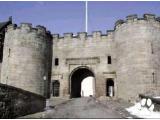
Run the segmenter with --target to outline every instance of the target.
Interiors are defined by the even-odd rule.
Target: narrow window
[[[55,58],[55,66],[58,66],[59,64],[59,59],[57,58]]]
[[[153,71],[152,76],[152,82],[155,83],[155,73]]]
[[[9,58],[10,56],[11,49],[9,47],[8,56]]]
[[[59,90],[60,84],[58,80],[56,80],[52,82],[52,93],[54,97],[58,97],[59,95]]]
[[[106,82],[106,96],[113,97],[114,95],[114,82],[112,78],[108,78]]]
[[[111,56],[108,56],[108,64],[111,64],[112,60],[111,62]]]
[[[153,54],[154,53],[153,48],[153,43],[151,43],[151,53]]]

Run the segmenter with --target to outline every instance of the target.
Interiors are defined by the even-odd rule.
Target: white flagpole
[[[88,1],[86,0],[85,5],[85,31],[88,32]]]

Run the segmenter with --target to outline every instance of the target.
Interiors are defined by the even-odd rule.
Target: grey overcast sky
[[[27,1],[15,2],[4,1],[4,2],[0,1],[0,15],[1,13],[0,21],[4,21],[8,19],[9,15],[13,17],[13,22],[19,25],[22,22],[28,22],[33,24],[33,26],[38,25],[42,25],[44,26],[53,33],[58,33],[62,35],[64,33],[68,32],[72,32],[77,35],[77,32],[81,32],[85,31],[85,2],[83,1],[75,1],[55,2],[57,1],[45,2],[41,1],[31,2]],[[144,2],[135,1],[133,2],[129,1],[125,2],[107,1],[99,2],[101,1],[93,1],[88,2],[88,10],[89,14],[88,23],[88,30],[90,35],[92,31],[101,31],[105,34],[106,30],[110,30],[114,28],[114,23],[119,19],[125,19],[126,16],[130,14],[138,14],[139,18],[140,16],[141,18],[144,13],[152,13],[158,15],[156,16],[160,16],[160,3],[159,1],[153,2]]]

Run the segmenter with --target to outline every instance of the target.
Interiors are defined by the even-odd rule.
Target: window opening
[[[55,58],[55,66],[58,66],[59,64],[59,59],[57,58]]]
[[[112,78],[108,78],[106,82],[106,96],[110,96],[110,97],[114,96],[114,82]]]
[[[57,80],[53,82],[52,83],[53,96],[55,97],[58,97],[59,95],[59,90],[60,84],[58,80]]]
[[[112,63],[111,58],[111,56],[108,56],[108,64],[111,64]]]

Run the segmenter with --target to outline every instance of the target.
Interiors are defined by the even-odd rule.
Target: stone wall
[[[20,88],[33,92],[37,94],[43,95],[46,93],[44,89],[44,86],[47,88],[49,87],[44,85],[48,83],[49,79],[49,75],[51,63],[49,63],[51,58],[51,53],[52,41],[51,43],[52,38],[50,34],[46,29],[45,27],[41,26],[36,26],[36,28],[32,28],[32,25],[28,23],[22,23],[20,27],[18,27],[15,25],[9,25],[6,32],[5,37],[4,45],[2,69],[1,78],[1,83],[14,86],[18,88]]]
[[[88,68],[93,71],[95,75],[96,83],[96,96],[104,96],[106,93],[106,89],[105,87],[107,75],[104,75],[104,73],[115,73],[115,65],[115,59],[114,46],[113,35],[114,37],[113,31],[107,31],[107,34],[103,34],[99,31],[96,31],[91,34],[93,35],[88,35],[85,32],[79,33],[75,36],[71,33],[65,33],[63,37],[61,37],[57,34],[53,34],[53,50],[52,71],[52,80],[59,80],[60,82],[60,96],[65,96],[70,95],[69,91],[70,87],[70,78],[71,72],[80,67],[84,67]],[[112,64],[108,64],[108,59],[107,61],[108,56],[112,56]],[[54,65],[55,59],[56,58],[60,59],[59,60],[59,65],[57,66]]]
[[[158,44],[160,40],[160,25],[159,21],[156,20],[154,15],[149,14],[145,14],[143,18],[137,18],[137,15],[134,15],[128,16],[126,21],[122,23],[117,24],[116,26],[114,39],[116,43],[117,64],[116,68],[117,76],[117,93],[119,98],[127,99],[128,100],[135,100],[141,92],[142,94],[155,93],[159,93],[157,89],[156,91],[156,86],[159,86],[159,57],[160,53]],[[153,79],[153,75],[154,73],[154,77]]]
[[[31,114],[37,112],[43,111],[45,107],[45,98],[41,96],[27,91],[10,86],[2,84],[0,84],[0,118],[15,118],[26,115]]]
[[[160,73],[160,49],[159,45],[160,41],[160,18],[159,18],[152,14],[145,14],[142,18],[138,18],[137,15],[129,15],[126,20],[118,20],[115,24],[114,30],[110,31],[110,30],[104,35],[99,31],[93,32],[93,35],[88,35],[85,32],[79,33],[76,36],[71,33],[65,33],[63,37],[62,37],[57,34],[53,34],[53,49],[52,72],[52,80],[59,80],[61,85],[60,86],[60,96],[70,95],[69,91],[70,87],[70,75],[75,68],[82,67],[87,67],[92,70],[95,75],[96,81],[96,95],[97,97],[106,95],[106,78],[114,78],[114,85],[115,97],[133,101],[138,98],[138,94],[159,94]],[[59,65],[55,67],[54,63],[55,58],[59,58]],[[107,57],[111,56],[112,60],[112,64],[108,64]]]
[[[1,78],[1,83],[3,83],[27,90],[35,93],[49,97],[49,91],[52,91],[52,81],[57,80],[60,82],[60,96],[63,97],[70,96],[71,82],[71,73],[79,68],[86,68],[93,72],[95,79],[95,93],[96,97],[102,96],[106,96],[106,82],[107,78],[113,78],[114,82],[114,87],[115,97],[127,100],[134,100],[138,98],[138,94],[159,94],[160,82],[160,61],[160,46],[159,48],[160,40],[160,18],[156,18],[156,16],[152,14],[145,14],[142,18],[138,18],[137,15],[129,15],[126,20],[118,20],[115,24],[114,30],[108,30],[106,35],[98,31],[93,32],[91,36],[84,32],[81,32],[76,35],[72,33],[65,33],[63,37],[58,34],[54,34],[51,36],[49,32],[47,32],[45,28],[41,26],[37,26],[36,28],[32,28],[31,24],[22,23],[20,27],[12,25],[8,26],[5,38]],[[55,60],[57,57],[59,61],[59,65],[55,65]],[[111,56],[111,64],[108,64],[108,56]],[[53,47],[52,44],[52,36],[53,38]]]

